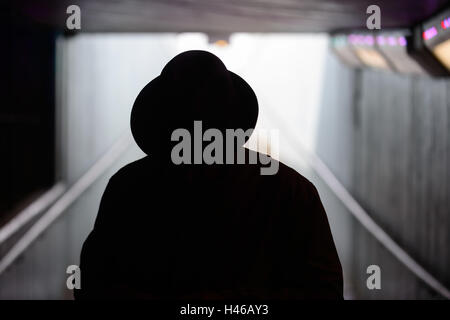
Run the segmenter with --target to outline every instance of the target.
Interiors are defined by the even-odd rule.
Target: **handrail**
[[[43,232],[86,190],[126,151],[131,144],[131,136],[127,133],[120,138],[90,169],[69,188],[33,225],[13,246],[0,261],[0,275],[20,256],[39,235]]]
[[[66,188],[64,182],[58,182],[51,188],[38,198],[25,208],[18,213],[7,223],[0,229],[0,246],[2,244],[36,216],[47,208],[62,195]]]
[[[450,290],[441,283],[427,271],[416,261],[400,246],[377,224],[340,182],[332,172],[320,158],[314,153],[306,149],[303,144],[288,128],[288,126],[279,126],[283,127],[287,138],[291,141],[291,145],[301,148],[299,150],[312,168],[350,212],[372,236],[376,239],[393,255],[411,271],[416,276],[446,299],[450,299]],[[283,122],[272,110],[268,110],[272,121],[282,124]]]
[[[385,232],[369,215],[350,194],[318,156],[313,153],[306,150],[298,139],[291,132],[287,132],[287,137],[294,141],[293,145],[299,146],[313,169],[333,192],[356,219],[390,252],[414,274],[425,283],[445,298],[450,299],[450,291],[418,263]],[[91,185],[108,169],[127,148],[131,143],[130,135],[125,135],[117,141],[111,149],[100,159],[76,182],[72,185],[66,193],[54,203],[10,250],[0,261],[0,274],[2,274],[29,245],[46,229]]]
[[[450,291],[418,263],[384,231],[369,215],[350,194],[334,175],[327,166],[323,163],[319,157],[311,154],[311,166],[333,192],[341,201],[358,221],[389,251],[413,273],[424,282],[445,298],[450,299]]]

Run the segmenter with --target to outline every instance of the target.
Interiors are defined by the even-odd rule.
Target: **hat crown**
[[[226,118],[231,104],[235,97],[234,89],[230,74],[221,60],[217,57],[209,52],[197,50],[183,52],[168,62],[161,72],[161,80],[167,90],[166,95],[167,104],[171,104],[171,108],[177,110],[177,116],[186,122],[191,124],[195,120],[202,120],[209,127],[215,127],[219,128],[224,126],[223,120]]]

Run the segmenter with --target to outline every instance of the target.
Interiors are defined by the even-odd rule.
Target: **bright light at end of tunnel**
[[[206,35],[202,33],[182,33],[177,36],[177,50],[178,52],[182,52],[190,50],[207,50],[208,48],[208,39]]]
[[[220,38],[213,42],[210,42],[207,34],[203,33],[182,33],[177,36],[177,43],[176,45],[178,54],[179,53],[190,50],[203,50],[208,51],[216,55],[225,62],[229,60],[229,56],[232,43],[224,39]]]

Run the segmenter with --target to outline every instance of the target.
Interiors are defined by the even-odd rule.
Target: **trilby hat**
[[[194,121],[202,121],[203,129],[213,128],[220,129],[225,135],[225,129],[251,129],[255,127],[258,115],[258,103],[255,93],[245,80],[236,74],[228,70],[220,59],[211,53],[204,51],[194,50],[181,53],[168,62],[160,74],[143,88],[137,97],[132,108],[130,124],[133,137],[140,148],[147,154],[153,153],[157,150],[165,149],[170,145],[171,133],[178,128],[185,128],[192,131]]]

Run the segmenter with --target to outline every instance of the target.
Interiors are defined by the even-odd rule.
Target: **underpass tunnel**
[[[344,273],[344,298],[349,299],[450,299],[450,275],[450,99],[449,62],[450,56],[449,5],[447,1],[380,1],[381,29],[367,30],[368,1],[245,1],[241,3],[212,1],[169,2],[117,1],[112,4],[97,0],[79,2],[81,29],[68,30],[67,19],[74,11],[67,12],[70,3],[53,1],[21,1],[8,4],[2,17],[4,41],[8,44],[1,54],[6,72],[2,82],[7,102],[1,112],[2,148],[0,222],[0,299],[73,299],[73,291],[68,286],[68,266],[79,265],[81,247],[93,226],[101,198],[110,177],[126,164],[146,156],[133,141],[130,129],[130,112],[137,95],[146,84],[158,75],[169,60],[185,50],[206,50],[218,56],[228,68],[246,80],[256,93],[259,105],[258,121],[248,147],[271,155],[301,173],[316,186],[325,208]],[[380,270],[380,288],[370,285],[373,265]]]

